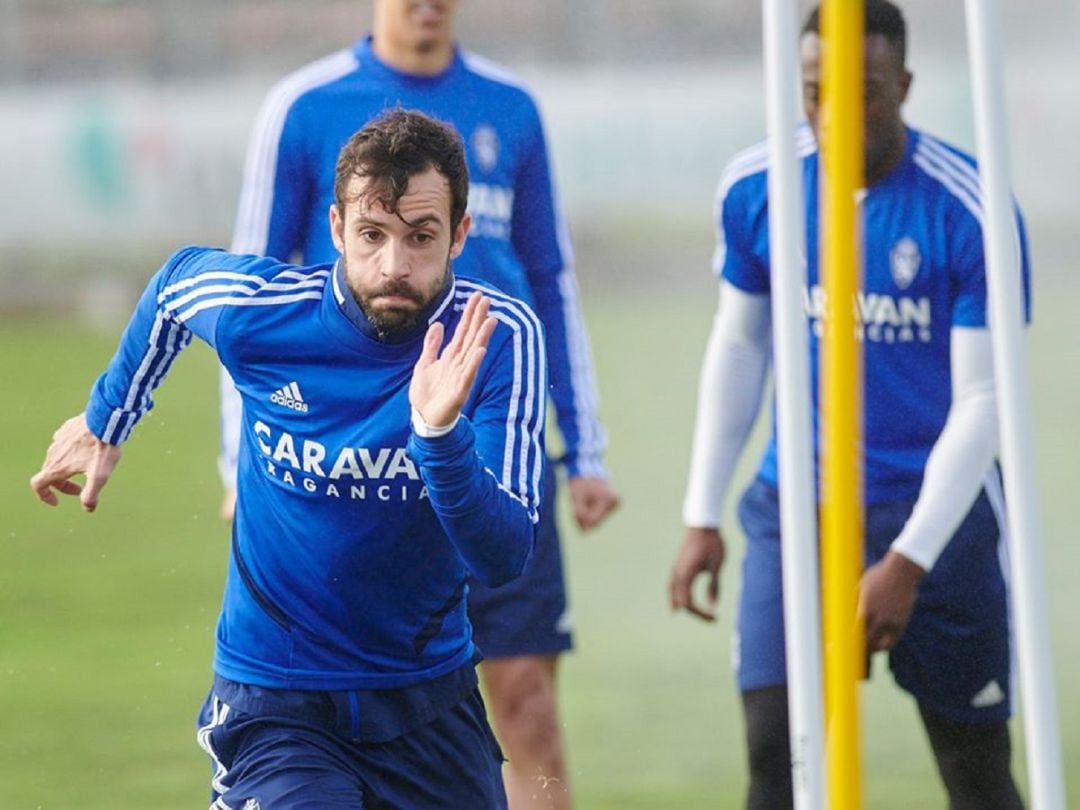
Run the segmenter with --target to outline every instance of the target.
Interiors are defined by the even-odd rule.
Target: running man
[[[474,667],[476,653],[464,604],[468,577],[494,588],[521,575],[533,551],[542,490],[546,371],[541,324],[527,304],[450,271],[469,232],[468,177],[462,142],[453,129],[415,112],[395,111],[369,124],[345,143],[336,168],[328,232],[341,257],[333,264],[297,267],[266,258],[188,247],[172,256],[148,285],[107,371],[97,380],[85,412],[62,425],[32,486],[40,499],[55,506],[56,492],[77,496],[91,512],[120,455],[120,446],[152,405],[151,394],[193,336],[210,343],[237,384],[243,405],[232,551],[216,642],[213,688],[202,711],[198,740],[214,762],[213,808],[506,807],[501,752],[487,722]],[[71,479],[86,472],[85,487]]]
[[[375,0],[372,34],[283,78],[269,93],[254,126],[231,251],[310,263],[330,262],[337,256],[323,222],[331,198],[335,156],[350,134],[387,108],[400,106],[423,111],[455,126],[465,140],[471,181],[468,207],[473,221],[467,245],[455,265],[458,272],[477,278],[529,303],[546,326],[551,398],[565,449],[561,457],[574,516],[582,531],[594,527],[619,503],[602,462],[606,439],[597,415],[597,396],[566,226],[554,187],[542,124],[530,90],[504,68],[457,46],[453,35],[458,0]],[[551,464],[546,478],[536,553],[525,574],[510,585],[495,589],[471,582],[467,605],[477,644],[486,659],[480,667],[496,731],[508,755],[506,778],[511,807],[569,808],[569,785],[556,698],[557,657],[572,646],[572,628],[555,517],[556,465]],[[219,466],[226,485],[226,515],[235,474],[239,401],[227,376],[223,378],[223,450]]]

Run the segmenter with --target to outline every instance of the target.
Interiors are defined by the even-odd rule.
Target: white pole
[[[767,121],[769,152],[768,193],[772,319],[773,323],[779,463],[784,613],[793,785],[796,810],[821,810],[824,806],[823,721],[818,560],[811,435],[808,327],[803,303],[806,289],[804,201],[796,143],[798,70],[795,58],[798,43],[794,0],[763,0],[763,18]]]
[[[1015,617],[1028,770],[1032,805],[1037,810],[1065,810],[1065,799],[1050,650],[1049,626],[1039,545],[1040,537],[1028,396],[1029,386],[1024,354],[1021,280],[1017,231],[1011,198],[1001,60],[1000,18],[996,0],[967,0],[966,7],[980,176],[985,194],[983,228],[997,397],[999,403],[1002,462],[1008,507],[1009,549],[1012,571],[1012,607]]]

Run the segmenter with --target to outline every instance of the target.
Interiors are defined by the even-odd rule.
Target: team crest
[[[495,167],[498,161],[499,153],[499,140],[494,128],[487,124],[480,124],[473,132],[471,140],[472,153],[479,167],[485,172],[490,173]]]
[[[909,237],[904,237],[895,244],[890,254],[890,266],[893,279],[897,287],[902,290],[907,289],[914,281],[919,271],[921,264],[921,255],[917,243]]]

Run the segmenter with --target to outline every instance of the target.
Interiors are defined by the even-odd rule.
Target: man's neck
[[[376,57],[385,64],[401,72],[416,76],[435,76],[444,72],[453,60],[453,45],[450,40],[437,42],[428,47],[413,47],[398,45],[389,37],[382,36],[376,31],[373,37],[372,49]]]
[[[893,146],[885,153],[875,166],[866,166],[865,185],[869,187],[891,173],[902,161],[907,148],[907,129],[901,125],[893,142]]]
[[[442,305],[453,285],[454,279],[449,267],[439,291],[424,307],[417,317],[415,323],[407,327],[388,331],[379,325],[365,312],[357,294],[347,283],[344,263],[339,259],[333,268],[331,281],[334,297],[341,311],[360,333],[377,342],[390,345],[404,343],[415,339],[425,332],[432,317]]]

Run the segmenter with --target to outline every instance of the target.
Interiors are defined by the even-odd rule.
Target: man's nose
[[[383,275],[389,278],[399,279],[407,277],[410,273],[410,261],[409,254],[405,246],[397,240],[390,239],[386,244],[382,266]]]

